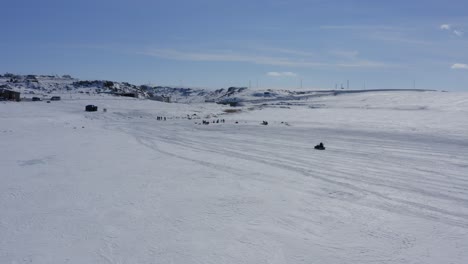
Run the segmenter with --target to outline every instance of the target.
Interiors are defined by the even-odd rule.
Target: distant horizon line
[[[236,86],[217,87],[203,86],[193,86],[170,84],[154,84],[150,82],[137,84],[126,81],[117,81],[110,79],[92,79],[85,78],[75,77],[71,74],[43,74],[31,73],[27,74],[19,73],[13,73],[8,71],[0,75],[4,77],[9,74],[17,76],[28,76],[28,75],[45,77],[64,78],[77,80],[82,81],[109,81],[121,83],[126,83],[138,86],[142,86],[145,85],[155,87],[182,88],[208,90],[228,89],[232,87],[239,88],[245,88],[255,90],[282,90],[305,91],[362,91],[375,91],[396,90],[421,91],[448,91],[445,89],[436,89],[408,88],[344,88],[346,87],[340,88],[306,87],[263,87]]]

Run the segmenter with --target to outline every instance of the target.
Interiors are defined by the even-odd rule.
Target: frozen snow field
[[[468,263],[468,93],[460,93],[388,91],[327,96],[307,100],[301,105],[244,106],[241,112],[226,114],[223,110],[229,107],[212,104],[168,104],[146,100],[100,97],[52,102],[0,102],[0,263],[211,263],[215,264],[228,263],[328,263],[419,263],[423,264]],[[206,120],[226,119],[226,123],[197,125],[202,119],[185,119],[193,114]],[[86,104],[97,104],[99,112],[83,112]],[[325,152],[312,149],[319,142],[325,143]],[[167,117],[167,121],[157,121],[158,115]],[[269,126],[259,125],[265,119]]]

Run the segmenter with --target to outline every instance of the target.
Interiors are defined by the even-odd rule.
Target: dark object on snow
[[[41,101],[41,98],[37,97],[32,97],[32,101]]]
[[[85,108],[86,111],[89,112],[94,112],[98,110],[98,107],[94,105],[87,105]]]
[[[50,103],[50,100],[48,100],[47,103]]]
[[[131,93],[115,93],[115,95],[120,96],[127,97],[138,98],[138,94],[137,93],[133,93],[129,92]]]
[[[314,149],[319,150],[325,150],[325,148],[322,142],[320,144],[315,146]]]
[[[52,96],[50,100],[53,101],[60,101],[61,99],[61,97],[59,96]]]
[[[15,91],[6,89],[0,88],[0,98],[4,99],[2,100],[16,101],[20,101],[20,92]]]
[[[266,121],[264,121],[260,124],[264,125],[268,125],[268,122]]]

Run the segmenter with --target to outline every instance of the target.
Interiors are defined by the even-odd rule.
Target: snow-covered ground
[[[240,113],[226,114],[223,110],[229,107],[212,104],[169,104],[146,100],[117,98],[108,96],[87,96],[54,102],[0,102],[0,263],[328,263],[468,263],[468,93],[401,92],[372,92],[310,98],[298,105],[246,105]],[[226,119],[225,123],[198,125],[202,119],[186,119],[195,115],[206,120]],[[84,113],[84,106],[90,103],[99,106],[99,112]],[[320,142],[325,143],[326,151],[316,151],[312,147]],[[167,121],[158,121],[157,116],[165,116]],[[265,119],[269,126],[259,125]]]

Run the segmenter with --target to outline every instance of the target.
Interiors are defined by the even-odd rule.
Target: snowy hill
[[[249,263],[387,263],[468,264],[468,121],[468,93],[453,93],[426,91],[260,91],[238,88],[211,91],[162,87],[137,87],[143,96],[170,95],[178,101],[191,104],[171,104],[138,98],[117,97],[109,93],[98,93],[98,89],[109,91],[104,81],[81,82],[72,78],[36,76],[37,81],[3,82],[20,90],[49,93],[71,93],[71,97],[49,103],[24,100],[20,102],[0,102],[0,263],[219,263],[226,264]],[[232,98],[245,105],[239,107],[203,102],[228,100]],[[130,84],[113,83],[121,91],[134,91]],[[87,103],[99,106],[99,112],[84,112]],[[327,149],[322,151],[313,148],[322,141]]]
[[[103,80],[79,80],[67,75],[62,76],[42,75],[19,75],[7,73],[0,76],[0,87],[19,91],[27,95],[39,95],[60,94],[72,95],[80,93],[91,94],[111,94],[116,95],[128,93],[133,93],[138,97],[152,99],[163,96],[169,98],[171,102],[186,103],[215,102],[229,98],[238,93],[246,89],[233,87],[226,89],[221,89],[213,91],[200,89],[167,87],[144,85],[135,85],[125,82],[118,82]]]
[[[177,103],[200,103],[207,102],[225,104],[236,106],[248,104],[253,105],[300,105],[309,100],[319,97],[334,95],[332,96],[354,93],[385,92],[399,90],[329,90],[307,91],[276,90],[268,89],[264,90],[248,89],[245,87],[231,87],[214,90],[158,86],[142,85],[138,86],[124,82],[118,82],[98,80],[81,80],[75,79],[69,76],[23,75],[5,74],[0,76],[0,87],[21,91],[25,95],[42,95],[47,97],[50,94],[63,94],[67,95],[82,94],[108,94],[119,95],[132,93],[137,97],[157,100],[161,101],[167,98],[167,101]],[[403,90],[406,91],[427,91],[425,90]]]
[[[28,95],[36,95],[63,94],[67,94],[67,95],[80,93],[93,94],[105,93],[112,94],[117,94],[134,93],[136,97],[140,97],[144,98],[149,97],[147,93],[141,89],[141,87],[124,82],[117,82],[98,80],[86,81],[75,79],[67,75],[61,76],[39,75],[25,75],[5,74],[0,76],[0,86],[10,89],[16,90]]]

